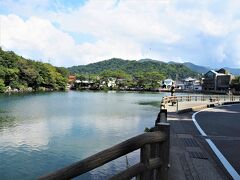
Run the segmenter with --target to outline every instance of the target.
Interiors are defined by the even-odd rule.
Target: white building
[[[174,85],[174,81],[171,79],[165,79],[162,84],[162,87],[168,89],[169,89]]]
[[[184,79],[184,89],[187,90],[191,90],[198,91],[202,90],[202,87],[200,81],[195,79],[196,78],[187,77],[189,78]]]
[[[110,78],[109,77],[108,82],[107,86],[109,87],[113,87],[112,88],[116,86],[116,78]]]

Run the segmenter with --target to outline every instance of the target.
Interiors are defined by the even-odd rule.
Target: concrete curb
[[[239,104],[240,102],[240,101],[236,101],[232,102],[224,102],[220,105],[224,105],[235,104]]]
[[[238,104],[240,103],[240,101],[236,101],[234,102],[230,102],[216,103],[212,103],[205,105],[196,106],[191,108],[188,108],[177,111],[177,114],[182,114],[191,112],[196,111],[202,110],[203,109],[210,108],[223,105]]]

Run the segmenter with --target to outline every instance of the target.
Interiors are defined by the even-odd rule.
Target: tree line
[[[67,83],[67,76],[69,75],[69,71],[65,68],[61,67],[55,67],[48,63],[37,62],[32,60],[26,59],[18,55],[11,51],[3,51],[0,47],[0,92],[6,91],[6,88],[16,89],[22,91],[27,91],[30,87],[33,91],[44,90],[65,90]]]
[[[3,51],[0,47],[0,92],[3,92],[10,88],[12,90],[27,91],[29,88],[34,91],[45,90],[62,90],[66,89],[67,83],[67,77],[71,74],[75,74],[79,80],[86,80],[94,82],[93,88],[96,89],[106,88],[109,78],[116,78],[116,84],[115,88],[120,89],[128,88],[151,89],[158,88],[162,80],[166,78],[178,79],[180,80],[187,77],[196,77],[199,75],[182,64],[172,64],[151,60],[138,61],[132,60],[124,60],[116,58],[86,65],[75,66],[68,68],[51,66],[51,64],[39,62],[24,58],[11,51]]]
[[[106,70],[96,74],[76,74],[76,78],[81,81],[87,81],[92,84],[91,85],[90,89],[96,89],[94,90],[101,89],[113,89],[117,90],[121,89],[128,90],[135,88],[133,89],[149,90],[159,88],[162,80],[164,80],[165,76],[165,75],[157,71],[143,72],[139,71],[132,74],[129,74],[121,70]],[[111,86],[107,84],[110,80],[114,80],[115,86]],[[81,85],[75,83],[75,88],[77,89],[81,89]]]
[[[111,59],[93,63],[87,65],[73,66],[67,69],[73,74],[99,74],[105,71],[115,71],[119,70],[133,76],[139,73],[140,72],[144,73],[149,72],[161,72],[165,77],[177,80],[177,79],[181,80],[188,77],[194,77],[198,78],[199,74],[198,73],[191,70],[189,68],[182,64],[174,63],[166,63],[154,60],[142,60],[138,61],[134,60],[125,60],[117,58],[113,58]]]

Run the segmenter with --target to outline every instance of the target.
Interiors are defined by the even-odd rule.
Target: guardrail
[[[169,165],[169,150],[170,130],[170,126],[167,122],[166,115],[167,111],[162,110],[159,114],[157,119],[155,123],[155,127],[151,128],[151,132],[147,132],[129,139],[123,142],[89,157],[64,168],[58,170],[49,174],[43,176],[38,179],[43,180],[52,180],[59,179],[57,180],[70,179],[76,177],[87,172],[118,158],[136,150],[140,148],[140,162],[134,165],[114,176],[109,179],[115,180],[130,179],[134,177],[141,180],[154,179],[152,180],[160,179],[167,180],[167,173]]]
[[[162,98],[161,107],[161,109],[166,107],[165,106],[169,103],[173,104],[171,105],[177,104],[177,112],[178,110],[178,103],[181,102],[188,102],[199,101],[218,102],[216,103],[225,102],[229,102],[240,101],[240,96],[230,95],[188,95],[186,96],[167,96]]]

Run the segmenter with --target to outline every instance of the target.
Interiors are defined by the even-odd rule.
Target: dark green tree
[[[5,92],[6,87],[5,86],[4,82],[1,78],[0,80],[0,91],[1,93]]]

